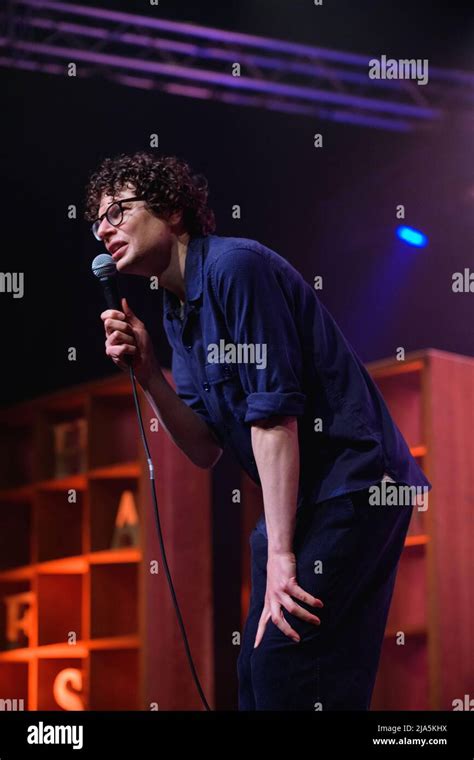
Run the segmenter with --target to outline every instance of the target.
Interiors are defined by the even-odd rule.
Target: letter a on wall
[[[121,496],[115,522],[115,527],[111,545],[111,548],[132,547],[137,547],[139,544],[139,536],[138,532],[139,526],[137,509],[133,492],[129,490],[125,490]]]

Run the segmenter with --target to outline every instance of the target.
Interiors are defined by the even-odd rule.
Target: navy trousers
[[[268,543],[264,515],[258,521],[249,538],[251,550],[251,589],[249,613],[245,625],[237,664],[239,684],[239,710],[368,710],[370,705],[397,568],[413,507],[401,506],[377,506],[369,504],[369,492],[365,489],[317,504],[302,504],[298,507],[293,545],[297,564],[297,579],[299,586],[324,602],[324,608],[315,608],[294,600],[321,619],[321,626],[305,622],[282,608],[285,618],[300,635],[300,642],[293,642],[269,619],[260,645],[254,649],[255,636],[264,604]]]

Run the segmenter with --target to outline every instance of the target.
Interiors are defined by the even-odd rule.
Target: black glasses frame
[[[105,212],[92,223],[91,228],[94,236],[97,240],[101,240],[100,239],[97,233],[101,223],[106,216],[108,222],[113,226],[118,227],[123,221],[123,215],[124,211],[121,204],[132,201],[141,200],[146,200],[142,197],[130,197],[128,198],[120,199],[112,202],[107,208]],[[108,216],[110,209],[113,205],[118,205],[121,213],[121,217],[119,222],[112,222]]]

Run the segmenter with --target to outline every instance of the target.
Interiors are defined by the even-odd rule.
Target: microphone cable
[[[181,613],[174,588],[167,560],[161,527],[155,484],[154,468],[144,428],[136,386],[136,380],[134,375],[133,368],[129,366],[130,379],[132,384],[133,394],[139,424],[140,432],[146,456],[149,469],[151,485],[151,492],[153,501],[156,524],[163,564],[178,622],[181,632],[187,657],[193,678],[200,697],[206,711],[212,711],[208,703],[198,677],[190,649]]]

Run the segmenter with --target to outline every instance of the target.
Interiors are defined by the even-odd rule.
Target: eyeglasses
[[[112,202],[101,216],[92,223],[92,233],[97,240],[101,239],[98,233],[99,228],[104,217],[106,217],[109,223],[114,226],[119,226],[123,220],[123,211],[122,204],[133,201],[144,200],[142,197],[131,197]]]

